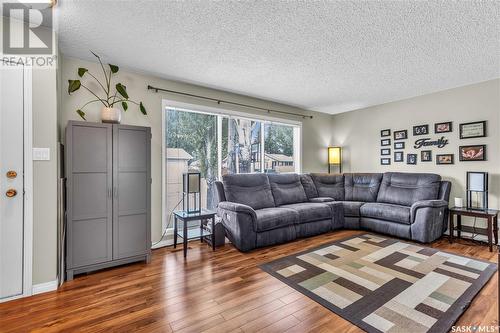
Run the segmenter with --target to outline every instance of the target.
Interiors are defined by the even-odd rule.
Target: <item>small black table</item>
[[[449,210],[449,242],[452,243],[454,235],[454,230],[457,230],[457,235],[460,239],[462,231],[467,232],[484,235],[488,237],[489,252],[492,252],[493,238],[498,245],[498,218],[499,210],[491,209],[483,210],[454,207]],[[487,220],[487,228],[478,228],[467,226],[463,226],[461,222],[461,216],[468,216],[472,217],[483,218]],[[457,223],[455,227],[454,218],[455,214],[457,218]]]
[[[174,249],[177,245],[177,238],[178,236],[183,238],[183,245],[184,259],[187,255],[187,248],[188,240],[198,238],[199,238],[202,243],[206,237],[210,237],[210,242],[212,246],[212,250],[215,251],[215,235],[214,231],[215,221],[215,212],[207,209],[203,209],[199,212],[174,211]],[[193,220],[200,220],[200,228],[188,229],[187,223]],[[181,220],[183,223],[182,234],[178,228],[178,220]],[[209,228],[208,220],[212,220],[212,226]]]

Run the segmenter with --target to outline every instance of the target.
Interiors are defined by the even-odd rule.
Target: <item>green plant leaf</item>
[[[86,121],[85,114],[86,113],[79,109],[75,111],[77,112],[77,114],[84,120]]]
[[[123,110],[126,111],[127,111],[128,107],[128,104],[125,102],[121,102]]]
[[[141,113],[144,115],[148,115],[147,114],[146,110],[142,102],[140,102],[140,105],[139,105]]]
[[[119,71],[119,67],[115,65],[109,64],[110,69],[112,73],[117,73]]]
[[[88,70],[89,69],[83,68],[78,68],[78,73],[79,77],[83,77],[83,76]]]
[[[76,91],[81,87],[81,83],[80,80],[68,80],[68,94],[72,94],[71,93]]]
[[[116,85],[116,89],[120,95],[127,99],[129,98],[128,94],[126,90],[126,86],[122,85],[121,83],[117,83]]]

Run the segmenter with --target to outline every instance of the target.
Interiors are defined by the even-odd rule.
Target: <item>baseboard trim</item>
[[[32,295],[34,295],[52,291],[57,290],[58,286],[58,280],[54,280],[48,282],[37,284],[32,286]]]

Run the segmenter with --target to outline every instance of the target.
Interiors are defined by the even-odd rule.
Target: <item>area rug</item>
[[[403,242],[398,240],[370,234],[364,234],[337,241],[307,251],[281,258],[261,266],[263,270],[347,320],[368,332],[447,332],[498,268],[494,263],[448,253],[432,248]]]

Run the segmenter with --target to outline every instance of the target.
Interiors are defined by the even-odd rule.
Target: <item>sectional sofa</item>
[[[217,214],[221,219],[226,231],[226,235],[239,250],[247,251],[257,248],[286,242],[339,229],[361,229],[422,242],[430,242],[442,236],[447,227],[448,202],[451,186],[450,182],[441,180],[440,175],[424,173],[400,173],[388,172],[383,174],[379,173],[312,174],[238,174],[224,175],[222,181],[216,181],[216,187],[219,199]]]

